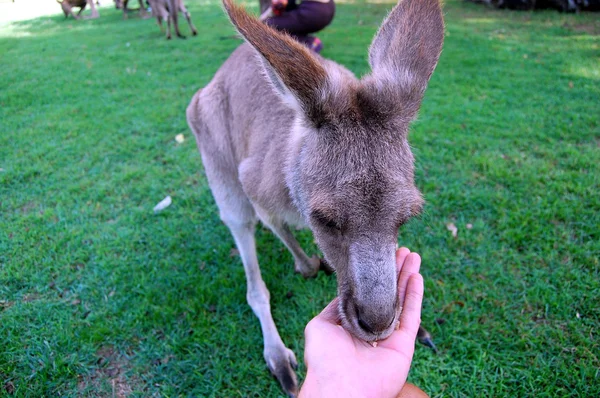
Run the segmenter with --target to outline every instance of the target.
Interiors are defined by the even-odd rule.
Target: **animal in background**
[[[191,15],[185,6],[182,0],[149,0],[152,10],[152,15],[156,17],[160,29],[163,30],[163,21],[167,21],[166,39],[171,39],[171,24],[174,27],[176,35],[180,38],[184,38],[186,37],[180,33],[178,22],[178,12],[183,13],[191,29],[192,35],[197,36],[197,30],[191,20]]]
[[[64,1],[57,0],[61,7],[66,19],[70,15],[75,19],[79,19],[81,14],[88,4],[89,4],[92,11],[90,18],[96,18],[99,16],[94,4],[93,0],[62,0]],[[79,8],[79,12],[75,15],[72,8]]]
[[[127,13],[128,9],[128,4],[129,0],[114,0],[116,9],[122,9],[123,11],[123,19],[127,19],[128,17]],[[147,17],[147,13],[144,6],[143,1],[144,0],[138,0],[139,4],[139,13],[141,17]],[[131,10],[134,11],[136,10]]]

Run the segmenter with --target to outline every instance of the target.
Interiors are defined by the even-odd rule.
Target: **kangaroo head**
[[[429,79],[437,63],[443,42],[443,22],[439,0],[402,0],[391,12],[376,35],[369,52],[369,61],[373,72],[359,80],[341,66],[321,58],[290,38],[258,22],[228,0],[224,0],[225,7],[235,26],[260,55],[267,76],[276,90],[297,115],[292,134],[291,153],[286,172],[288,186],[294,202],[313,231],[319,247],[337,274],[341,313],[344,327],[358,337],[368,341],[386,338],[393,330],[397,315],[397,280],[395,257],[399,228],[411,217],[419,213],[424,201],[414,183],[414,161],[407,139],[409,124],[416,115]]]

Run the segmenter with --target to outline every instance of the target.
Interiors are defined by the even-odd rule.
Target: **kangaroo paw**
[[[294,353],[285,347],[281,349],[265,350],[264,356],[270,371],[280,384],[285,393],[290,397],[296,397],[298,393],[298,384],[295,369],[297,369],[297,362]]]
[[[295,271],[301,274],[305,278],[307,279],[316,277],[319,270],[320,259],[314,256],[306,261],[304,258],[300,259],[296,259],[295,266]]]
[[[439,352],[436,346],[433,341],[431,334],[425,329],[423,327],[419,327],[417,338],[420,343],[430,348],[437,354],[439,354]]]
[[[326,275],[332,275],[335,271],[327,262],[325,259],[320,259],[320,264],[319,269],[323,271]]]

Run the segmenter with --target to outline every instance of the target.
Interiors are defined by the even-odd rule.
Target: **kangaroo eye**
[[[341,230],[341,228],[339,224],[334,220],[330,218],[324,214],[320,211],[316,210],[311,213],[311,216],[315,222],[325,227],[330,229]]]
[[[324,225],[329,228],[333,229],[337,229],[337,230],[341,229],[337,224],[337,223],[333,221],[330,221],[324,224]]]

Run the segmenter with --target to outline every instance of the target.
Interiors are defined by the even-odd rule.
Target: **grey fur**
[[[194,96],[187,110],[188,123],[195,134],[209,183],[224,222],[230,228],[242,257],[248,281],[248,301],[261,322],[265,344],[265,360],[288,394],[297,393],[293,353],[285,347],[275,327],[269,308],[269,294],[260,276],[254,245],[254,226],[259,218],[281,238],[294,256],[297,271],[309,278],[318,272],[319,262],[305,255],[285,225],[305,225],[311,229],[325,258],[337,273],[341,318],[345,328],[359,338],[369,341],[385,338],[393,331],[397,318],[397,282],[395,252],[399,227],[422,209],[423,201],[414,183],[414,160],[407,139],[409,122],[415,117],[429,78],[437,62],[443,39],[443,22],[438,0],[403,0],[389,15],[370,48],[370,60],[373,72],[360,80],[340,65],[310,53],[298,44],[249,17],[229,0],[224,0],[225,7],[233,22],[248,42],[236,49],[207,86]]]

